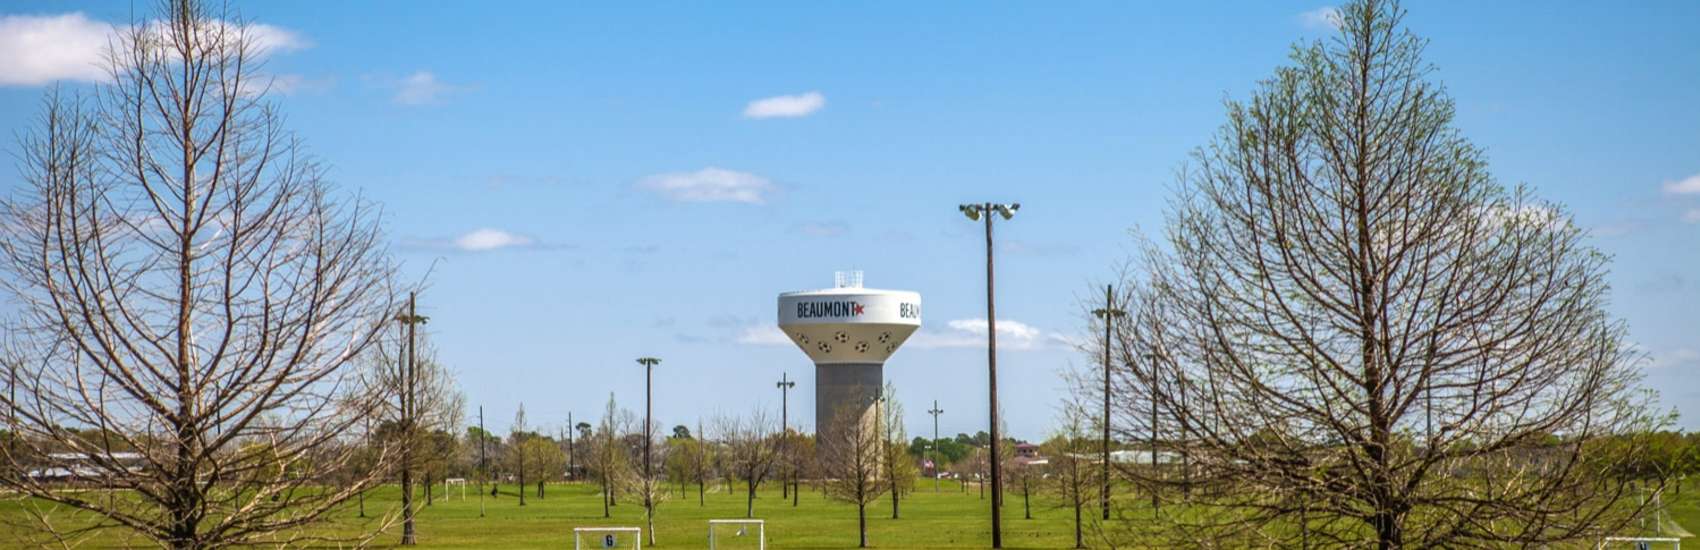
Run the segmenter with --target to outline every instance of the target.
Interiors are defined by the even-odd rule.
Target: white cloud
[[[817,91],[812,91],[796,95],[786,95],[764,98],[749,102],[743,112],[743,116],[754,119],[803,117],[815,113],[825,106],[826,101],[823,94]]]
[[[907,345],[924,349],[986,347],[987,321],[983,318],[949,320],[946,324],[947,330],[921,330],[912,337]],[[1006,319],[999,319],[997,325],[999,349],[1020,350],[1031,350],[1054,346],[1073,347],[1074,340],[1060,333],[1049,332],[1022,322]]]
[[[463,251],[474,252],[480,252],[512,247],[532,245],[533,241],[530,238],[500,230],[488,228],[481,228],[455,238],[452,243],[454,247]]]
[[[752,204],[763,204],[767,195],[777,188],[768,180],[758,175],[713,167],[708,167],[697,171],[659,174],[644,178],[637,183],[638,188],[656,193],[669,200],[680,202],[736,202]]]
[[[770,325],[748,326],[740,333],[736,340],[739,343],[744,344],[768,346],[780,346],[791,345],[791,340],[776,326]]]
[[[41,85],[62,80],[90,82],[104,82],[110,79],[106,66],[105,51],[121,33],[132,28],[90,19],[80,12],[42,16],[20,15],[0,17],[0,85]],[[295,32],[275,26],[260,24],[246,24],[240,29],[253,46],[255,59],[279,52],[306,48],[311,44]],[[167,27],[157,22],[150,22],[144,27],[153,32],[164,32]],[[226,21],[212,21],[215,25],[234,31]]]
[[[416,106],[432,104],[437,102],[445,95],[456,90],[455,88],[439,80],[431,71],[418,71],[401,79],[397,83],[397,91],[394,97],[394,101],[403,105]]]
[[[247,76],[242,86],[242,94],[252,96],[264,93],[272,95],[285,96],[301,93],[325,91],[332,87],[334,80],[329,78],[321,79],[311,79],[299,74],[278,74],[274,75]]]
[[[1678,195],[1695,194],[1700,194],[1700,174],[1696,174],[1680,180],[1665,182],[1662,187],[1663,191],[1668,194]]]
[[[1690,208],[1684,212],[1681,218],[1684,223],[1700,223],[1700,208]]]
[[[1326,6],[1304,12],[1299,15],[1299,21],[1306,29],[1317,30],[1324,30],[1339,29],[1343,22],[1340,11],[1336,7],[1330,6]]]
[[[266,56],[281,52],[301,50],[311,46],[311,42],[293,31],[270,25],[262,24],[247,24],[245,27],[247,39],[251,41],[252,46],[259,56]]]
[[[1700,365],[1700,351],[1690,348],[1679,348],[1672,351],[1654,356],[1649,368],[1661,368],[1682,367]]]
[[[98,82],[107,80],[108,76],[103,66],[103,53],[115,31],[113,25],[88,19],[82,12],[50,16],[21,15],[0,17],[0,85],[40,85],[59,80]]]

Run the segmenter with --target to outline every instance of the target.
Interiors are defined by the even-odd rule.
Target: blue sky
[[[1036,439],[1050,431],[1063,388],[1058,371],[1091,362],[1064,343],[1084,331],[1081,305],[1128,255],[1131,229],[1159,230],[1174,171],[1224,121],[1222,100],[1243,97],[1283,62],[1293,42],[1325,37],[1319,2],[994,4],[910,3],[439,4],[410,2],[234,3],[245,20],[266,26],[276,103],[341,186],[383,203],[394,251],[415,278],[435,263],[422,303],[440,352],[493,429],[505,428],[522,401],[534,426],[592,417],[612,391],[628,409],[642,410],[640,355],[659,356],[655,413],[667,425],[780,404],[775,384],[783,371],[801,382],[791,405],[793,423],[811,425],[813,369],[801,352],[771,338],[777,292],[830,286],[834,270],[864,269],[869,287],[919,290],[927,303],[924,331],[886,365],[917,436],[931,431],[926,409],[939,400],[942,433],[971,432],[985,428],[984,319],[981,235],[955,208],[961,201],[1020,201],[1020,216],[999,226],[1000,385],[1011,432]],[[1432,41],[1426,56],[1459,105],[1456,125],[1487,152],[1496,175],[1568,206],[1599,248],[1612,255],[1613,309],[1648,356],[1645,378],[1690,429],[1700,427],[1700,252],[1700,3],[1423,3],[1409,4],[1408,27]],[[87,56],[109,26],[133,20],[129,3],[12,2],[0,8],[0,146],[0,190],[18,188],[14,140],[50,85],[88,86]]]

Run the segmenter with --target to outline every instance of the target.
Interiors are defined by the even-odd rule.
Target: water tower
[[[834,288],[784,293],[778,297],[778,322],[782,331],[805,352],[816,365],[815,410],[816,433],[820,434],[840,411],[866,414],[883,383],[883,364],[921,324],[921,298],[917,292],[862,288],[862,272],[837,272]]]

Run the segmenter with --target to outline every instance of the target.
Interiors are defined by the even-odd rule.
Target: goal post
[[[708,524],[708,550],[717,550],[718,546],[717,528],[724,526],[738,526],[739,530],[736,536],[742,536],[746,534],[749,527],[754,526],[756,533],[755,543],[758,550],[765,550],[765,521],[760,519],[709,519]]]
[[[1682,538],[1677,537],[1606,537],[1596,546],[1596,550],[1605,550],[1609,548],[1621,548],[1626,547],[1638,550],[1646,550],[1654,548],[1680,550]]]
[[[638,527],[617,527],[579,527],[573,528],[573,546],[575,550],[622,548],[622,540],[631,540],[630,544],[623,546],[636,550],[642,550],[642,530]],[[587,545],[585,541],[587,535],[591,537],[591,542]]]
[[[453,486],[458,486],[460,489],[460,498],[462,501],[466,500],[466,492],[467,480],[463,478],[447,478],[443,480],[445,498],[449,497],[452,493],[450,489]]]

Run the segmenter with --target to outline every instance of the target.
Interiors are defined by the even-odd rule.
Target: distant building
[[[144,461],[143,454],[133,452],[95,453],[52,453],[48,455],[49,462],[56,465],[29,470],[26,475],[35,481],[68,483],[103,479],[113,474],[112,468],[96,465],[101,462],[115,463],[127,471],[138,471]]]
[[[1016,464],[1025,466],[1032,465],[1043,465],[1048,464],[1048,459],[1040,455],[1040,446],[1029,443],[1020,443],[1014,446],[1015,454],[1012,459]]]

